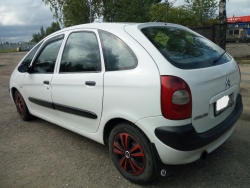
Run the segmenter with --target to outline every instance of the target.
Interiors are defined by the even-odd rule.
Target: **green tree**
[[[179,24],[186,26],[194,26],[195,24],[195,16],[193,12],[189,10],[186,6],[182,5],[183,6],[174,7],[170,7],[168,11],[168,22],[172,23]],[[166,22],[166,3],[154,3],[151,7],[149,13],[151,17],[151,21]]]
[[[60,26],[58,22],[52,22],[51,26],[47,28],[46,29],[46,36],[47,36],[59,30],[60,30]]]
[[[91,12],[95,17],[99,16],[103,16],[105,21],[110,22],[145,22],[150,20],[150,17],[148,13],[152,4],[153,3],[162,1],[160,0],[132,0],[134,1],[128,0],[43,0],[46,5],[50,5],[50,7],[53,13],[55,18],[59,21],[65,26],[70,26],[89,22],[90,12],[90,1],[92,6]]]
[[[104,19],[104,21],[108,22],[112,22],[116,21],[116,18],[119,12],[118,13],[119,9],[119,6],[121,6],[117,4],[119,4],[119,0],[102,0],[100,3],[101,10],[99,14],[99,15],[103,15]]]
[[[89,9],[89,2],[85,0],[71,0],[70,3],[66,3],[63,8],[62,10],[63,18],[64,18],[63,21],[64,26],[68,27],[69,26],[76,25],[84,23],[89,23],[89,16],[90,18]]]
[[[102,14],[104,17],[105,21],[112,22],[145,22],[150,21],[150,16],[149,14],[150,8],[153,3],[160,2],[160,0],[132,0],[134,1],[128,0],[103,0],[102,3]]]
[[[168,21],[173,23],[180,24],[186,26],[194,26],[195,24],[195,14],[184,6],[180,6],[176,7],[173,7],[169,9],[168,17]]]
[[[196,25],[203,25],[203,22],[207,20],[214,19],[216,18],[216,11],[218,7],[217,0],[184,0],[186,4],[187,9],[194,12],[195,16],[195,19]]]
[[[45,31],[42,25],[40,29],[40,34],[43,39],[46,35]]]
[[[31,42],[36,42],[36,43],[42,40],[44,38],[42,38],[40,33],[35,33],[32,35],[32,39]]]
[[[31,42],[36,42],[36,43],[40,41],[44,38],[52,33],[57,31],[60,30],[60,27],[58,22],[52,22],[51,26],[45,29],[47,30],[44,30],[43,25],[40,29],[40,32],[36,33],[35,32],[32,36],[32,38]]]
[[[94,17],[94,15],[100,15],[101,13],[101,0],[41,0],[44,1],[46,5],[49,5],[54,17],[60,23],[67,27],[69,26],[81,24],[90,22],[90,4],[92,8],[91,13],[92,11],[92,17]]]
[[[156,3],[152,4],[150,9],[149,14],[151,18],[150,19],[151,21],[155,21],[157,20],[159,22],[166,22],[166,17],[164,16],[166,11],[166,5],[163,3]]]

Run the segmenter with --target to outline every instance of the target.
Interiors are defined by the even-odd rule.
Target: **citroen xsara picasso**
[[[222,49],[207,39],[183,26],[173,24],[157,23],[129,24],[95,23],[70,27],[59,31],[47,37],[35,46],[21,61],[12,74],[10,80],[10,94],[21,118],[27,122],[33,115],[51,122],[108,146],[111,157],[115,165],[122,175],[131,181],[138,183],[144,183],[149,181],[154,177],[155,171],[163,176],[167,173],[168,165],[178,165],[192,162],[213,151],[229,138],[242,111],[243,107],[240,92],[240,71],[234,59]]]

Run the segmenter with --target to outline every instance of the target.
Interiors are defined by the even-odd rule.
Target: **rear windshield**
[[[218,46],[207,39],[204,38],[187,29],[183,29],[172,27],[150,27],[144,28],[142,30],[143,33],[159,51],[170,63],[179,68],[184,69],[196,69],[208,67],[223,64],[231,60],[230,56],[226,53]]]

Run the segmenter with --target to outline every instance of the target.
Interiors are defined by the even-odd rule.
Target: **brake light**
[[[190,88],[186,82],[180,78],[173,76],[161,76],[161,106],[162,114],[165,118],[173,120],[179,120],[191,118],[192,108],[192,100]]]

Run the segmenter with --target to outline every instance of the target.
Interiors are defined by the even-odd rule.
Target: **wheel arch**
[[[14,103],[15,101],[15,93],[17,89],[16,87],[12,87],[10,91],[11,92],[11,96]]]
[[[15,92],[17,91],[23,96],[23,92],[22,94],[21,91],[16,88],[18,87],[13,86],[10,90],[12,99],[13,99],[14,104],[15,102]],[[30,107],[27,103],[26,98],[25,100],[24,96],[23,99],[26,104],[29,111],[30,111]]]
[[[122,122],[126,122],[132,125],[143,133],[145,137],[149,140],[149,139],[145,133],[136,125],[132,122],[123,118],[112,118],[114,119],[110,119],[105,125],[103,133],[103,141],[105,145],[108,145],[109,139],[110,134],[113,128],[117,126],[118,124]]]

